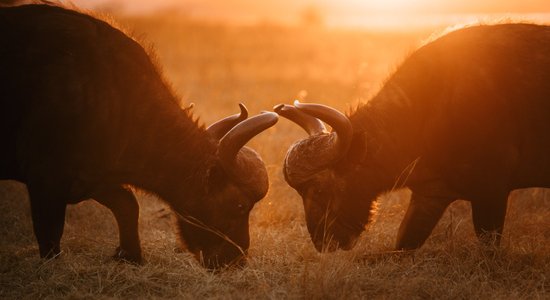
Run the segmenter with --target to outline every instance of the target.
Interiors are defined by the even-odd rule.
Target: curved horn
[[[239,102],[239,105],[241,112],[237,114],[226,117],[210,125],[206,130],[210,135],[217,140],[219,140],[229,131],[238,124],[244,120],[248,118],[248,111],[245,105]]]
[[[336,145],[337,145],[340,157],[346,154],[350,147],[353,135],[353,128],[351,123],[345,115],[333,108],[322,104],[306,103],[301,103],[297,100],[295,100],[294,105],[297,109],[314,117],[318,118],[328,124],[333,128],[333,132],[336,133]]]
[[[310,115],[299,110],[293,106],[284,104],[279,104],[272,109],[278,114],[288,119],[297,124],[305,130],[310,136],[326,132],[326,129],[323,123],[318,119]]]
[[[222,137],[219,143],[218,155],[221,163],[224,169],[229,170],[232,166],[238,152],[248,141],[261,132],[274,125],[278,120],[277,114],[270,112],[267,112],[260,114],[243,121],[234,127]]]

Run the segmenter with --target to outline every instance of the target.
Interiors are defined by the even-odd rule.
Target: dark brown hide
[[[409,208],[399,230],[396,248],[401,249],[414,249],[422,245],[449,204],[458,198],[471,201],[475,231],[480,238],[498,242],[503,229],[508,193],[515,189],[529,187],[550,187],[550,27],[530,24],[501,24],[469,27],[448,34],[420,48],[407,59],[388,80],[376,96],[349,116],[353,129],[353,142],[341,160],[333,162],[320,160],[319,154],[329,147],[332,134],[317,135],[301,141],[289,149],[285,167],[286,174],[299,174],[288,183],[297,189],[304,199],[308,227],[318,249],[326,248],[329,241],[348,249],[369,219],[370,207],[377,196],[396,187],[409,187],[413,193]]]
[[[135,262],[141,262],[141,252],[137,226],[139,210],[135,197],[125,186],[129,185],[156,194],[173,208],[180,222],[181,238],[189,248],[207,267],[214,268],[242,258],[248,247],[248,212],[267,192],[267,173],[260,157],[251,149],[243,148],[222,164],[218,155],[219,137],[225,143],[242,145],[255,134],[275,123],[277,119],[274,114],[260,116],[260,125],[249,124],[244,106],[240,116],[228,119],[211,135],[194,121],[189,110],[183,110],[144,50],[138,43],[104,22],[74,11],[46,5],[0,8],[0,135],[3,145],[0,149],[0,179],[13,179],[26,183],[30,197],[34,230],[42,257],[52,257],[59,253],[66,204],[92,198],[111,209],[117,220],[120,232],[120,247],[115,257]],[[242,179],[244,172],[254,171],[262,181],[248,182]],[[241,121],[239,126],[249,129],[234,131],[231,139],[225,139],[224,134]],[[224,169],[223,165],[232,165],[234,169]]]

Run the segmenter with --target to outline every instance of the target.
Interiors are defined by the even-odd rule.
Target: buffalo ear
[[[352,165],[357,165],[362,163],[366,159],[367,151],[367,137],[365,132],[359,132],[353,134],[352,140],[348,152],[346,156],[346,162]]]

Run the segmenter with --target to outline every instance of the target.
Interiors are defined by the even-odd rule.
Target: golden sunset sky
[[[143,0],[72,0],[76,5],[84,8],[97,9],[97,8],[132,14],[139,14],[162,11],[177,12],[190,17],[239,23],[272,22],[293,23],[299,21],[300,17],[307,8],[312,8],[322,16],[325,24],[331,26],[409,26],[472,21],[493,17],[516,18],[546,22],[550,20],[550,0],[460,0],[456,1],[446,0],[320,0],[316,1],[284,0],[273,1],[243,0],[157,0],[153,1]]]

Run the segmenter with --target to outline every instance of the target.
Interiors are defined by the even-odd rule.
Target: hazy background
[[[550,1],[544,0],[488,0],[484,1],[468,0],[455,1],[445,0],[338,0],[303,1],[282,0],[276,1],[233,0],[158,0],[154,1],[132,0],[73,0],[80,7],[129,14],[145,14],[162,11],[181,14],[193,18],[245,24],[264,22],[291,24],[300,23],[316,14],[320,18],[319,22],[330,27],[367,27],[381,29],[407,29],[437,25],[447,25],[459,22],[470,22],[477,19],[498,18],[527,18],[535,20],[548,20],[550,15]]]
[[[60,260],[40,260],[32,228],[29,204],[25,186],[15,182],[0,182],[0,299],[147,299],[151,298],[190,299],[516,299],[550,299],[550,191],[540,189],[522,190],[511,194],[501,249],[486,252],[479,245],[472,226],[470,204],[465,201],[457,201],[450,206],[424,246],[416,252],[403,255],[392,252],[398,228],[409,202],[410,191],[402,190],[381,196],[376,220],[366,230],[353,250],[320,255],[313,247],[305,224],[302,200],[284,181],[282,166],[286,151],[291,144],[306,136],[305,132],[282,117],[276,125],[252,139],[248,145],[260,153],[268,169],[270,184],[269,194],[254,206],[250,216],[250,235],[249,264],[243,269],[214,274],[205,271],[188,252],[178,250],[170,208],[150,194],[138,193],[140,208],[140,233],[146,264],[140,267],[116,263],[110,258],[118,244],[118,229],[111,212],[92,200],[68,206]],[[447,27],[480,21],[492,23],[504,19],[544,22],[550,21],[550,1],[536,0],[513,1],[359,0],[308,1],[214,0],[118,0],[71,0],[75,5],[119,26],[153,52],[165,77],[184,104],[195,103],[194,113],[204,125],[238,112],[237,102],[244,101],[252,115],[298,98],[306,101],[323,103],[344,111],[357,104],[366,102],[408,55]]]

